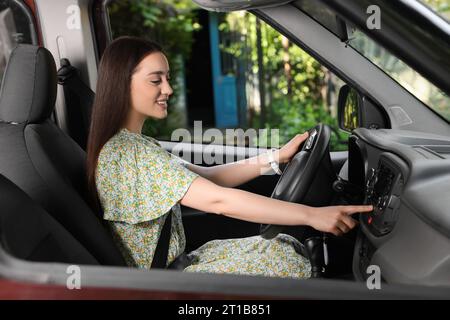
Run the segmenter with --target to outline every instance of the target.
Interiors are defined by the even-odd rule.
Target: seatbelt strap
[[[151,268],[156,268],[165,269],[167,264],[167,260],[169,248],[170,241],[171,229],[172,212],[171,210],[166,219],[159,238],[154,255],[151,266]]]
[[[82,124],[78,124],[78,129],[71,133],[72,137],[85,150],[87,141],[93,103],[95,98],[95,94],[79,77],[77,69],[71,65],[68,59],[61,59],[61,68],[57,71],[58,80],[58,84],[62,85],[64,89],[64,93],[66,100],[66,104],[68,111],[74,115],[81,116]],[[74,100],[72,94],[77,98]]]

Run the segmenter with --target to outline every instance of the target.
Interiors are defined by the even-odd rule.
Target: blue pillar
[[[219,84],[221,73],[220,59],[219,42],[218,17],[216,12],[209,12],[209,24],[210,46],[211,55],[212,73],[212,79],[214,102],[215,116],[215,120],[216,126],[219,126],[220,120],[220,110],[218,110],[219,105],[221,100],[219,96],[221,92],[220,91]]]
[[[209,12],[209,25],[210,45],[212,68],[212,76],[214,101],[215,119],[216,127],[220,128],[227,127],[235,127],[238,125],[236,81],[236,76],[222,75],[220,49],[220,42],[218,24],[218,14],[214,12]]]

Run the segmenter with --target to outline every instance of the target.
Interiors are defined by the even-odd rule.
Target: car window
[[[355,49],[376,65],[427,106],[435,111],[450,122],[450,97],[422,76],[416,71],[374,41],[358,29],[354,29],[349,42],[350,46]]]
[[[369,37],[365,33],[353,26],[349,26],[347,29],[349,39],[348,44],[381,69],[392,78],[413,95],[448,121],[450,121],[450,97],[422,76],[416,71]],[[336,16],[333,12],[324,5],[312,4],[308,1],[302,0],[298,0],[293,4],[296,6],[322,25],[330,31],[339,36],[340,31]],[[445,15],[449,15],[450,6],[447,0],[423,0],[424,3],[432,7],[439,13]]]
[[[27,13],[24,5],[20,1],[0,0],[0,83],[1,83],[7,62],[8,62],[11,52],[16,45],[22,43],[35,44],[36,35],[31,27],[33,22],[30,19],[30,17]]]
[[[169,115],[164,121],[147,121],[143,130],[148,134],[161,140],[182,141],[246,146],[277,147],[285,143],[296,134],[309,129],[320,122],[330,125],[333,131],[331,150],[346,150],[346,134],[338,129],[337,114],[337,94],[343,82],[329,70],[270,26],[250,13],[243,11],[224,13],[211,12],[199,8],[190,1],[165,2],[148,0],[140,2],[121,0],[112,2],[108,8],[113,39],[126,34],[152,39],[162,44],[171,64],[171,76],[175,94],[170,100]],[[222,138],[217,138],[216,132],[223,133]]]

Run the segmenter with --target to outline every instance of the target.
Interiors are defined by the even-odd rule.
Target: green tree
[[[339,130],[336,119],[327,105],[324,93],[332,89],[335,95],[336,87],[330,88],[325,79],[325,69],[317,61],[296,45],[292,45],[289,40],[265,23],[259,23],[257,18],[252,13],[229,13],[220,27],[222,32],[240,32],[241,40],[221,48],[238,59],[245,60],[248,67],[247,76],[247,84],[257,84],[252,89],[260,92],[260,107],[257,111],[254,106],[249,105],[249,109],[258,117],[251,117],[249,126],[255,128],[280,129],[280,143],[284,144],[297,133],[305,131],[320,122],[328,124],[332,128],[333,134],[331,144],[332,150],[346,149],[346,134]]]
[[[247,127],[258,129],[280,129],[280,143],[283,144],[295,134],[306,130],[321,122],[329,124],[335,133],[332,142],[332,149],[346,148],[339,141],[344,139],[337,127],[337,122],[326,103],[324,92],[331,90],[326,80],[325,69],[314,59],[275,30],[252,14],[241,11],[222,15],[222,22],[219,26],[222,37],[229,33],[234,41],[225,41],[220,49],[235,58],[240,64],[245,66],[245,82],[248,90],[259,93],[259,107],[249,98]],[[121,0],[112,3],[109,9],[114,38],[121,35],[133,35],[157,41],[164,47],[171,65],[171,71],[173,80],[182,71],[184,59],[190,55],[194,32],[201,27],[196,21],[193,1],[181,0],[177,1],[141,0]],[[183,126],[180,119],[182,115],[176,113],[173,108],[169,108],[169,117],[162,121],[147,120],[143,129],[145,133],[162,138],[168,139],[174,129]],[[174,83],[175,100],[180,92],[176,82]]]
[[[192,33],[201,26],[195,21],[195,15],[192,9],[197,7],[192,1],[167,0],[163,1],[157,0],[119,0],[112,3],[109,8],[109,12],[113,37],[114,38],[125,35],[131,35],[155,41],[162,46],[170,64],[172,81],[171,84],[174,90],[174,94],[170,101],[171,105],[175,105],[181,94],[180,86],[177,80],[184,67],[184,61],[190,55],[193,40]],[[164,139],[170,139],[171,134],[174,129],[184,126],[182,114],[174,108],[168,108],[169,116],[162,121],[158,120],[148,119],[144,125],[143,133],[153,136],[157,136]]]

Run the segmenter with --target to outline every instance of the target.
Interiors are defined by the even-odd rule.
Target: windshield
[[[349,45],[381,69],[414,96],[449,122],[450,122],[450,99],[448,95],[443,92],[412,68],[392,54],[361,31],[352,27],[347,30],[349,33]],[[337,23],[336,16],[333,11],[324,6],[319,6],[315,1],[313,5],[310,1],[304,0],[298,0],[294,4],[303,11],[339,37],[341,32]],[[424,0],[423,2],[432,8],[435,12],[439,12],[442,16],[449,17],[450,13],[450,5],[447,0]]]
[[[350,46],[359,52],[376,65],[422,102],[450,122],[450,97],[443,92],[402,61],[393,55],[362,32],[356,29],[351,35],[349,42]]]

